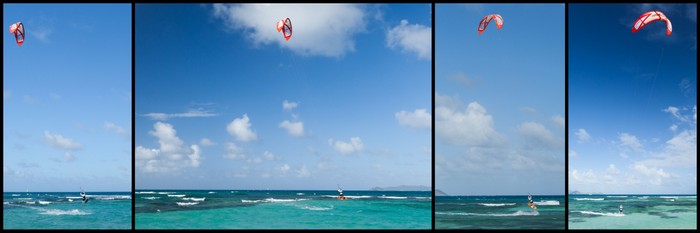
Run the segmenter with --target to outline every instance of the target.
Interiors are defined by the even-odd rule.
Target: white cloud
[[[671,113],[676,119],[682,122],[689,122],[689,120],[687,116],[681,114],[679,108],[671,106],[670,106],[662,111],[666,112]]]
[[[574,169],[569,172],[570,174],[569,178],[571,182],[577,185],[580,184],[588,184],[597,183],[597,177],[594,172],[590,169],[584,172],[581,172],[576,169]]]
[[[487,114],[486,109],[477,102],[471,102],[463,111],[458,99],[436,94],[436,120],[436,134],[450,144],[457,145],[486,146],[504,144],[505,140],[495,129],[492,116]]]
[[[227,154],[224,155],[224,158],[233,159],[243,159],[246,157],[244,153],[243,155],[243,149],[235,145],[234,143],[230,142],[228,142],[226,148]]]
[[[285,120],[279,124],[279,127],[282,128],[286,129],[288,134],[295,137],[300,137],[304,136],[304,131],[303,122],[299,121],[300,122],[291,122],[287,120]]]
[[[65,152],[63,157],[56,158],[52,158],[50,159],[56,162],[62,162],[66,163],[68,162],[72,162],[76,160],[76,158],[73,154],[69,152]]]
[[[310,172],[307,168],[306,165],[302,165],[302,167],[301,168],[297,170],[297,177],[304,178],[304,177],[308,177],[310,176]]]
[[[200,145],[203,146],[212,146],[217,144],[213,141],[207,138],[202,138],[200,141]]]
[[[576,134],[578,138],[578,142],[581,143],[585,142],[586,141],[590,140],[590,136],[585,129],[578,129],[578,131],[574,134]]]
[[[619,136],[621,146],[624,147],[640,152],[643,151],[643,147],[641,143],[639,141],[636,136],[626,133],[621,133]]]
[[[429,129],[432,125],[431,118],[431,114],[426,111],[426,109],[417,109],[412,112],[408,112],[404,110],[399,112],[395,113],[395,116],[398,121],[400,125],[404,126],[405,125],[415,128],[425,128]]]
[[[263,157],[268,160],[275,160],[277,157],[272,153],[268,151],[266,151],[263,153]]]
[[[115,124],[116,123],[109,122],[105,122],[104,124],[104,128],[111,131],[116,133],[119,134],[124,135],[126,132],[126,130],[120,126]]]
[[[150,113],[143,115],[154,120],[156,120],[165,121],[171,118],[181,118],[202,117],[208,117],[217,116],[217,114],[209,111],[207,111],[200,109],[196,109],[181,113],[175,113],[171,114],[163,113]]]
[[[234,5],[214,4],[212,14],[223,21],[228,30],[233,30],[236,34],[248,37],[256,46],[260,45],[275,44],[303,55],[316,55],[332,57],[339,57],[355,50],[355,42],[354,37],[357,33],[365,31],[366,15],[359,5],[351,4],[242,4]],[[292,25],[292,38],[286,42],[281,33],[275,30],[276,23],[285,18],[290,18]]]
[[[565,118],[561,116],[557,115],[551,118],[553,122],[557,125],[561,127],[565,127]]]
[[[674,124],[670,126],[669,129],[670,130],[674,132],[678,129],[678,125]]]
[[[284,100],[283,105],[283,109],[286,110],[291,110],[297,107],[300,104],[297,102],[289,102],[286,100]]]
[[[82,148],[82,145],[72,139],[63,137],[62,135],[54,134],[49,133],[51,132],[45,131],[44,134],[44,138],[47,143],[52,146],[59,149],[77,150]]]
[[[189,147],[185,147],[183,142],[176,136],[176,131],[172,125],[160,122],[156,122],[153,130],[148,133],[157,138],[159,143],[159,149],[153,149],[141,146],[137,146],[135,154],[136,161],[135,162],[137,170],[146,173],[167,173],[176,172],[185,167],[198,167],[202,158],[199,146],[193,144]]]
[[[417,53],[418,58],[429,60],[431,59],[432,51],[432,31],[431,27],[416,24],[410,25],[407,20],[401,20],[400,25],[397,26],[391,29],[387,32],[387,46],[393,49],[398,48],[405,52]]]
[[[518,125],[518,130],[519,134],[523,137],[525,141],[525,145],[530,148],[543,149],[548,149],[552,150],[564,147],[563,146],[563,140],[559,140],[548,130],[541,124],[534,122],[526,122]]]
[[[250,120],[246,114],[241,118],[236,118],[227,126],[227,130],[230,134],[235,136],[239,141],[246,142],[253,141],[257,139],[256,133],[251,130],[251,125]]]
[[[633,165],[633,169],[647,177],[647,181],[651,184],[656,185],[662,185],[665,179],[669,179],[672,175],[663,171],[663,169],[659,168],[652,167],[648,167],[642,164],[638,163],[637,163]]]
[[[286,164],[283,165],[282,164],[279,168],[278,166],[278,170],[282,173],[285,174],[290,170],[290,166]]]
[[[364,146],[360,138],[358,137],[352,137],[350,142],[336,141],[335,142],[332,138],[328,140],[329,145],[333,146],[334,149],[340,153],[344,155],[346,155],[360,152],[364,150]]]

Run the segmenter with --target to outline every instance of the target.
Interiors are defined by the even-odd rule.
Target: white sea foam
[[[478,216],[488,216],[501,217],[522,216],[536,216],[540,214],[536,211],[516,211],[518,212],[503,214],[495,213],[491,214],[477,213],[454,212],[437,212],[434,214],[451,215],[457,215]]]
[[[73,199],[68,199],[69,202],[73,202]]]
[[[432,199],[432,197],[415,197],[415,199]]]
[[[333,209],[332,205],[331,207],[325,207],[309,206],[303,206],[300,208],[304,209],[316,211],[322,211],[329,210]]]
[[[289,202],[293,202],[307,200],[309,199],[279,199],[271,198],[267,198],[263,200],[241,200],[241,202],[246,203],[259,203],[261,202],[266,203],[270,203]]]
[[[371,198],[372,196],[363,195],[361,196],[344,196],[350,199],[356,199]],[[336,197],[338,196],[331,196],[335,198]]]
[[[16,200],[32,200],[32,198],[13,198]]]
[[[4,205],[9,205],[11,203],[9,202],[3,202]]]
[[[52,215],[88,215],[91,213],[84,212],[77,209],[69,210],[48,209],[47,209],[45,209],[39,214]]]
[[[53,202],[47,201],[38,201],[37,200],[38,204],[44,205],[48,205],[52,203]]]
[[[619,217],[625,216],[625,214],[623,213],[603,213],[591,211],[578,211],[583,214],[594,215],[604,216]]]
[[[379,196],[379,198],[390,199],[406,199],[409,197],[393,196],[389,196],[381,195],[383,196]]]
[[[295,194],[299,196],[304,195],[304,193],[297,193]]]
[[[198,202],[176,202],[177,205],[182,206],[189,206],[198,204]]]
[[[603,198],[574,198],[575,200],[582,201],[602,201],[605,199]]]
[[[217,192],[210,191],[210,192],[207,193],[209,194],[213,194]]]
[[[194,201],[198,202],[205,201],[205,197],[201,198],[187,197],[185,198],[181,198],[184,200],[190,201]]]
[[[10,196],[21,196],[21,194],[13,194]]]
[[[135,194],[154,194],[157,192],[149,191],[145,191],[141,192],[135,192]]]
[[[184,197],[187,195],[183,194],[170,194],[166,196],[170,197]]]
[[[612,198],[626,198],[629,196],[607,196],[605,197]]]
[[[158,192],[158,194],[172,194],[176,192],[174,192]]]
[[[88,195],[88,197],[98,200],[130,200],[133,198],[129,195]]]
[[[153,200],[160,199],[160,197],[141,197],[144,199]]]
[[[500,206],[507,206],[505,205],[511,206],[517,204],[515,203],[476,203],[483,206],[495,207]]]
[[[541,200],[543,201],[535,202],[534,203],[535,205],[546,206],[556,206],[560,205],[560,202],[555,200]]]

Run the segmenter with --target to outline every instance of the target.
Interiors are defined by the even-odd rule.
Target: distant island
[[[573,191],[572,191],[568,194],[577,194],[581,195],[586,194],[592,195],[590,194],[605,194],[601,192],[592,192],[588,193],[577,191],[579,190],[575,190]]]
[[[369,190],[373,191],[432,191],[432,188],[427,186],[417,185],[399,185],[401,186],[385,187],[374,187]]]
[[[436,189],[435,192],[435,196],[449,196],[449,195],[442,191],[438,189]]]

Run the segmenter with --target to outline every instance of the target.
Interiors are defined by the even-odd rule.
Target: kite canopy
[[[23,24],[20,22],[18,22],[11,25],[10,26],[10,33],[14,34],[18,46],[21,46],[24,41],[25,36],[25,32]]]
[[[633,33],[638,31],[640,30],[648,24],[652,22],[661,20],[666,22],[666,36],[670,36],[672,32],[672,26],[671,22],[662,12],[658,11],[650,11],[641,15],[635,22],[633,26],[632,31]]]
[[[503,18],[498,14],[491,14],[482,18],[482,19],[479,24],[478,29],[478,34],[482,34],[491,20],[495,19],[496,25],[499,30],[502,28],[503,24]]]
[[[291,21],[289,18],[285,18],[285,19],[278,21],[278,22],[276,27],[278,32],[283,32],[283,34],[284,38],[288,41],[291,38],[292,34],[292,26]]]

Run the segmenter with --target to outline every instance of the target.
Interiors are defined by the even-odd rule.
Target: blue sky
[[[369,5],[253,5],[181,5],[136,4],[136,133],[136,189],[311,189],[334,190],[337,183],[349,191],[400,185],[431,185],[431,4]],[[275,28],[277,21],[289,16],[293,26],[293,37],[287,42]]]
[[[696,93],[697,81],[697,10],[695,4],[571,4],[569,11],[569,120],[569,191],[615,193],[670,193],[679,194],[696,193],[697,156]],[[632,33],[632,26],[639,16],[650,10],[660,10],[672,21],[673,33],[666,37],[666,23],[661,21],[652,22],[636,33]]]
[[[564,4],[436,4],[435,78],[436,162],[435,187],[451,195],[501,195],[552,194],[559,195],[564,193],[565,158],[564,137],[565,114],[564,95]],[[488,14],[499,14],[503,17],[504,25],[499,31],[493,20],[480,36],[476,31],[481,19]]]
[[[81,187],[86,191],[131,191],[131,4],[96,4],[92,5],[74,4],[4,4],[3,17],[3,191],[80,191]],[[17,46],[14,36],[9,33],[9,25],[19,21],[24,23],[27,38],[22,46]]]

